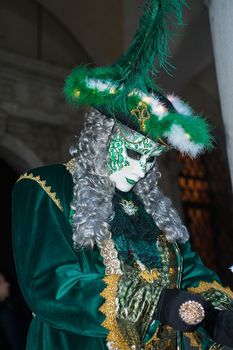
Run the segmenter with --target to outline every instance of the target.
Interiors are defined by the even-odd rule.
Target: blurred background
[[[0,0],[0,146],[1,200],[0,270],[8,284],[7,297],[0,301],[0,306],[6,303],[15,316],[14,327],[18,329],[23,343],[32,314],[23,301],[17,282],[11,247],[11,190],[19,175],[31,168],[69,160],[69,148],[82,127],[83,111],[73,111],[64,101],[63,90],[64,79],[74,65],[89,64],[95,66],[111,64],[126,50],[134,34],[144,1],[140,0],[62,0]],[[229,266],[233,265],[233,209],[231,177],[231,142],[230,132],[233,128],[231,118],[232,89],[229,65],[233,67],[233,51],[231,58],[228,51],[229,41],[226,37],[228,32],[224,31],[232,17],[229,10],[233,13],[233,3],[229,0],[189,0],[189,9],[185,9],[184,14],[185,25],[177,32],[176,40],[171,43],[171,62],[176,67],[172,77],[163,72],[157,77],[161,87],[170,92],[174,92],[190,103],[194,110],[203,115],[212,123],[216,145],[214,151],[194,161],[180,156],[174,151],[164,155],[159,161],[162,175],[160,184],[163,190],[172,200],[189,229],[193,246],[201,256],[207,266],[215,270],[225,284],[233,286],[233,275],[229,270]],[[223,3],[231,3],[230,8],[223,8]],[[20,349],[10,344],[6,349]],[[1,345],[1,319],[0,322],[0,349],[4,349]],[[219,22],[223,23],[219,31]]]

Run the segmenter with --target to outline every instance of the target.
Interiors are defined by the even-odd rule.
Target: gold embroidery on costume
[[[140,260],[136,260],[136,261],[134,264],[135,267],[140,271],[139,276],[139,277],[145,281],[150,284],[158,280],[158,279],[160,275],[159,270],[156,268],[149,270],[146,267]]]
[[[195,288],[189,288],[188,291],[192,293],[201,295],[203,298],[210,301],[214,307],[223,310],[233,310],[233,295],[232,291],[228,288],[225,288],[217,282],[216,281],[210,282],[211,283],[207,282],[201,281],[203,282],[200,282],[199,286]]]
[[[49,196],[61,211],[63,211],[63,208],[60,201],[57,197],[55,192],[52,192],[51,187],[46,185],[46,181],[41,179],[39,175],[36,176],[31,173],[26,173],[22,175],[21,175],[17,181],[17,182],[24,179],[29,179],[34,181],[38,183]]]
[[[118,258],[118,253],[115,247],[114,241],[110,238],[103,241],[100,246],[100,253],[103,258],[103,262],[106,268],[105,273],[106,275],[104,279],[103,279],[107,286],[100,295],[106,300],[99,310],[107,317],[101,325],[110,331],[107,337],[107,342],[113,343],[113,347],[122,350],[130,350],[121,333],[116,319],[117,312],[116,311],[116,305],[117,295],[118,281],[122,273],[120,266],[120,262]]]
[[[174,246],[166,240],[164,234],[161,234],[158,239],[158,249],[161,260],[162,267],[157,270],[160,272],[160,283],[165,287],[173,288],[177,288],[178,282],[178,272],[177,259],[176,254],[174,250]]]
[[[113,343],[113,347],[122,350],[130,350],[129,346],[125,341],[119,329],[116,318],[116,307],[117,289],[118,281],[121,275],[109,275],[103,279],[107,286],[100,295],[105,299],[104,304],[100,307],[100,311],[107,317],[101,325],[110,331],[107,337],[107,342]]]
[[[158,334],[160,330],[160,327],[162,326],[159,325],[155,333],[151,339],[146,343],[145,350],[149,350],[153,349],[153,345],[159,342]]]
[[[159,252],[162,266],[163,267],[151,270],[151,274],[152,272],[155,277],[157,271],[158,276],[156,283],[163,286],[169,288],[175,288],[179,285],[178,278],[178,270],[176,253],[174,245],[173,245],[168,242],[163,234],[161,234],[158,239],[157,245]],[[151,350],[149,349],[160,350],[168,350],[176,348],[176,333],[170,326],[160,325],[157,330],[153,337],[148,341],[145,347],[145,350]]]
[[[209,350],[223,350],[224,348],[225,347],[216,343],[214,343],[210,348]]]
[[[189,339],[190,343],[190,346],[198,349],[201,349],[201,345],[199,340],[197,336],[196,338],[195,332],[185,332],[184,335],[185,336]]]
[[[149,271],[148,270],[144,270],[140,272],[139,276],[147,282],[151,284],[152,283],[156,280],[158,279],[159,275],[159,273],[157,269],[153,269]]]
[[[63,165],[66,167],[67,171],[69,171],[71,175],[74,175],[77,170],[77,163],[75,159],[76,158],[72,158],[72,159]]]
[[[100,253],[103,258],[103,262],[106,268],[105,270],[105,274],[108,275],[112,275],[116,274],[117,275],[121,275],[122,273],[120,266],[120,261],[118,258],[118,253],[115,247],[115,245],[114,241],[110,238],[105,240],[99,244],[100,249]]]
[[[120,310],[120,293],[119,287],[125,286],[121,284],[122,273],[121,266],[119,266],[120,261],[118,258],[118,253],[115,247],[115,242],[110,238],[101,243],[100,249],[100,253],[103,258],[103,261],[106,268],[104,281],[107,286],[100,295],[105,299],[104,304],[100,307],[100,311],[104,314],[106,318],[102,324],[109,332],[107,339],[107,345],[109,349],[127,350],[131,350],[137,345],[131,345],[135,342],[132,342],[134,329],[126,330],[128,337],[124,335],[123,329],[120,327],[118,318]],[[138,259],[135,263],[135,266],[130,268],[136,268],[135,274],[136,272],[135,278],[139,277],[147,283],[152,284],[158,287],[155,291],[158,291],[158,298],[162,288],[166,287],[175,288],[179,285],[179,276],[177,262],[177,254],[176,247],[168,242],[162,232],[158,239],[157,244],[161,259],[161,267],[149,270]],[[167,350],[176,347],[176,332],[170,326],[160,326],[152,338],[147,341],[148,342],[141,347],[146,350]],[[116,265],[111,263],[117,261]],[[156,298],[154,298],[154,302],[156,302]]]
[[[160,255],[162,266],[161,268],[155,268],[148,270],[144,264],[137,260],[135,264],[138,270],[140,270],[139,276],[147,282],[152,283],[156,282],[157,284],[165,286],[170,285],[170,288],[176,288],[178,285],[178,280],[177,282],[178,274],[177,261],[173,246],[167,242],[163,234],[161,234],[157,242],[157,247]],[[167,266],[171,266],[168,270]]]
[[[201,293],[206,292],[212,289],[214,290],[215,289],[224,293],[229,297],[232,299],[233,299],[233,293],[229,287],[224,287],[216,281],[210,282],[201,281],[197,287],[194,287],[188,288],[188,291],[192,293]]]
[[[176,349],[176,333],[172,328],[172,327],[165,325],[160,325],[152,339],[146,344],[145,349],[146,350],[167,350]]]

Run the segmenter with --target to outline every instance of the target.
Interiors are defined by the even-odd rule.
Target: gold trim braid
[[[229,287],[224,287],[216,281],[210,282],[201,281],[197,287],[194,287],[188,288],[188,291],[195,294],[197,293],[201,293],[206,292],[212,289],[218,290],[224,293],[229,297],[232,299],[233,299],[233,293]]]
[[[77,170],[77,164],[75,158],[71,158],[73,159],[70,159],[67,163],[63,164],[66,168],[67,172],[68,170],[72,176],[74,175]]]
[[[106,300],[99,310],[107,317],[102,324],[102,326],[109,330],[109,334],[107,336],[107,341],[110,342],[113,348],[124,350],[131,350],[127,343],[125,341],[121,333],[117,323],[116,316],[116,303],[117,291],[118,281],[121,276],[116,274],[106,276],[103,280],[107,286],[100,295]]]
[[[190,346],[196,349],[201,349],[201,345],[199,340],[196,336],[195,332],[191,333],[192,332],[185,332],[182,334],[188,338],[190,342]]]
[[[41,179],[39,175],[36,176],[31,173],[26,173],[22,175],[21,175],[17,181],[17,182],[22,180],[25,179],[29,179],[34,181],[37,182],[48,195],[62,212],[63,212],[63,208],[60,201],[57,197],[56,193],[51,191],[51,186],[47,186],[46,181]]]

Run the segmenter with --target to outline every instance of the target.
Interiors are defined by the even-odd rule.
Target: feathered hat
[[[196,115],[190,107],[179,98],[171,94],[162,94],[155,83],[155,76],[158,72],[157,65],[168,72],[172,66],[168,61],[168,44],[173,35],[174,26],[182,24],[182,9],[186,4],[186,0],[146,0],[143,15],[140,20],[135,36],[127,52],[116,62],[111,66],[92,68],[85,66],[76,67],[67,78],[64,89],[66,98],[69,103],[76,107],[87,105],[94,107],[102,113],[119,121],[134,130],[156,141],[164,141],[172,147],[189,156],[195,157],[207,149],[212,149],[212,138],[210,134],[210,127],[204,118]]]

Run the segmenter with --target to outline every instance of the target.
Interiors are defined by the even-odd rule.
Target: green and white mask
[[[110,178],[115,184],[116,188],[123,192],[127,192],[131,190],[136,183],[152,168],[155,163],[156,157],[162,153],[166,147],[149,139],[134,131],[127,132],[124,137],[118,134],[113,138],[109,146],[108,155],[108,167],[110,171]]]

